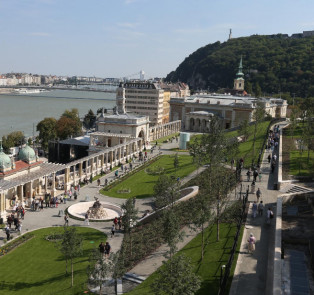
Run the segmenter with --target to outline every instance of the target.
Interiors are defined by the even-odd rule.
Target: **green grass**
[[[303,151],[302,156],[299,151],[291,151],[290,154],[290,175],[299,176],[306,176],[308,177],[313,176],[314,172],[314,152],[310,150],[310,158],[308,162],[308,153],[307,151]]]
[[[82,294],[87,289],[86,285],[87,277],[86,269],[88,264],[89,253],[94,247],[98,247],[101,241],[107,240],[103,233],[97,230],[89,228],[77,228],[78,233],[83,237],[83,256],[75,259],[74,268],[74,287],[71,289],[71,276],[65,274],[65,261],[53,242],[46,241],[44,237],[54,232],[62,232],[63,228],[47,228],[34,231],[35,237],[13,250],[8,254],[0,258],[1,263],[0,272],[0,294],[32,294],[41,295],[58,294],[62,295],[71,294]]]
[[[139,198],[144,198],[152,196],[153,192],[153,188],[159,176],[157,175],[151,175],[147,174],[145,169],[143,169],[138,172],[134,174],[112,188],[108,190],[102,190],[99,192],[107,196],[119,198],[130,198],[134,197]],[[182,178],[188,175],[195,170],[196,170],[196,166],[192,162],[192,157],[187,155],[178,155],[179,159],[179,168],[176,175]],[[168,175],[172,175],[176,173],[173,165],[174,159],[174,155],[168,156],[163,156],[152,164],[147,167],[153,168],[158,166],[164,168],[164,173]],[[132,191],[129,193],[119,193],[117,192],[124,189],[129,189]]]
[[[230,251],[233,244],[236,228],[235,224],[223,223],[220,226],[220,241],[216,243],[216,226],[211,226],[205,230],[205,237],[208,244],[205,249],[204,258],[201,262],[201,236],[200,234],[185,246],[178,254],[183,254],[191,258],[194,270],[195,273],[200,276],[202,282],[201,287],[196,294],[200,295],[217,294],[219,289],[220,269],[222,265],[226,264],[229,258]],[[150,286],[157,276],[156,272],[150,276],[141,284],[133,290],[126,294],[133,295],[140,295],[153,294]],[[237,254],[234,260],[231,274],[233,274],[237,259]],[[241,243],[243,228],[240,238],[239,236],[238,249]]]

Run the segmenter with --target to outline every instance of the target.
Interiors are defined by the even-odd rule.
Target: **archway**
[[[142,138],[143,140],[145,136],[144,137],[144,132],[142,129],[139,133],[138,137]]]

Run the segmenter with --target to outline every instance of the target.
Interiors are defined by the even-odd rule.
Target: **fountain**
[[[95,202],[80,202],[70,206],[68,209],[68,213],[72,216],[82,219],[84,219],[87,212],[90,221],[101,221],[101,220],[105,221],[113,219],[122,215],[122,209],[117,205],[107,202],[101,202],[97,197],[93,197],[95,198]]]

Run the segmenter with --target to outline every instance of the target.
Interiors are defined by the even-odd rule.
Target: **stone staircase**
[[[285,184],[280,190],[280,192],[287,194],[304,193],[306,193],[312,191],[311,189],[303,187],[298,185],[292,184]]]

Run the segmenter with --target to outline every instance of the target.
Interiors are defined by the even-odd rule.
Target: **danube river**
[[[80,117],[82,117],[91,109],[96,113],[97,109],[104,107],[109,109],[115,107],[115,93],[62,90],[54,90],[35,94],[18,94],[14,95],[8,94],[0,94],[0,137],[14,131],[23,131],[26,136],[33,136],[33,126],[35,126],[35,134],[37,134],[36,130],[36,126],[38,122],[47,117],[52,117],[59,119],[64,110],[68,109],[77,108],[79,112]]]

